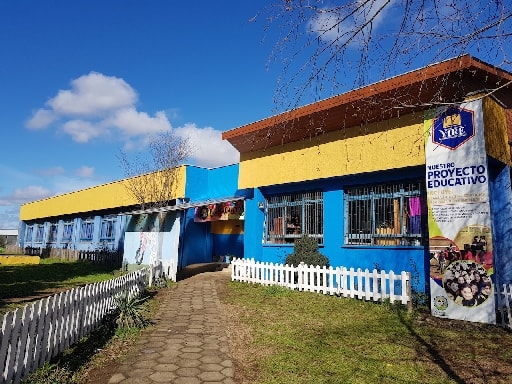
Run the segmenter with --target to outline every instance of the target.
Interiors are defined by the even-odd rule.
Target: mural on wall
[[[495,323],[494,297],[492,285],[493,263],[491,219],[490,213],[487,158],[486,154],[481,100],[462,104],[458,107],[443,108],[436,111],[430,124],[426,121],[429,134],[426,138],[426,180],[429,223],[430,281],[432,315],[441,317],[487,323]]]
[[[223,220],[244,220],[244,200],[238,200],[236,201],[231,201],[220,203],[206,205],[195,208],[194,222],[205,222]]]
[[[129,219],[125,236],[124,249],[124,253],[126,260],[129,265],[153,265],[161,261],[170,277],[176,274],[178,262],[178,254],[180,230],[180,212],[163,212],[165,213],[153,214],[134,215]]]

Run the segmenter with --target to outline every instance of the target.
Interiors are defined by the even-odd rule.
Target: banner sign
[[[439,317],[487,323],[496,323],[493,289],[491,279],[493,272],[492,238],[488,182],[488,171],[481,100],[461,104],[457,107],[440,108],[424,122],[429,133],[426,137],[426,182],[429,222],[430,284],[432,314]]]
[[[231,201],[206,205],[195,208],[194,222],[205,222],[223,220],[244,220],[244,200],[237,200],[235,201]]]

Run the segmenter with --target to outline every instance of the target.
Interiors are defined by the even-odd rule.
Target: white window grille
[[[49,242],[53,243],[57,241],[57,234],[58,226],[56,223],[52,223],[50,224],[49,233]]]
[[[36,229],[36,237],[35,242],[42,243],[44,238],[44,224],[37,224]]]
[[[82,219],[80,234],[80,240],[83,241],[89,241],[93,239],[94,227],[94,222],[92,218]]]
[[[115,236],[115,230],[116,216],[109,216],[102,219],[101,226],[100,239],[104,241],[110,241],[114,240]]]
[[[266,197],[265,204],[265,243],[273,244],[288,243],[293,243],[296,239],[306,235],[316,238],[319,244],[323,244],[323,193],[319,191],[314,192],[283,194]]]
[[[29,225],[26,227],[25,238],[25,242],[32,242],[33,238],[34,225]]]
[[[422,231],[425,219],[425,203],[423,182],[403,184],[387,184],[350,188],[345,191],[345,245],[363,245],[392,246],[397,245],[418,246],[422,245]]]
[[[62,241],[65,242],[70,242],[72,238],[73,230],[73,221],[68,221],[63,223],[63,230]]]

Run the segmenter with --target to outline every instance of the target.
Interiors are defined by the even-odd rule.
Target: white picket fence
[[[404,271],[397,275],[392,271],[373,271],[341,267],[330,267],[310,266],[302,264],[296,267],[287,265],[257,262],[252,259],[235,259],[231,262],[232,270],[231,280],[236,281],[283,286],[293,290],[306,291],[376,301],[388,299],[392,302],[399,301],[405,305],[412,306],[412,298],[410,282],[410,273]]]
[[[123,291],[128,291],[132,296],[140,293],[145,287],[148,269],[141,269],[111,280],[92,284],[59,293],[27,305],[4,315],[0,336],[0,384],[13,383],[18,383],[26,376],[37,369],[52,358],[97,328],[106,314],[114,308],[114,296]]]

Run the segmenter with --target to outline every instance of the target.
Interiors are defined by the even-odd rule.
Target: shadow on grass
[[[32,301],[37,298],[63,290],[90,283],[94,281],[94,276],[101,274],[112,274],[116,269],[112,267],[97,265],[87,262],[56,262],[58,261],[39,264],[7,266],[0,267],[0,309],[10,302],[23,303]]]
[[[409,320],[404,317],[405,313],[397,311],[399,318],[401,322],[406,328],[411,336],[413,336],[418,343],[424,347],[431,361],[438,365],[447,375],[457,383],[462,384],[467,382],[462,378],[452,369],[450,365],[443,357],[440,353],[437,347],[433,344],[426,340],[413,329]]]

